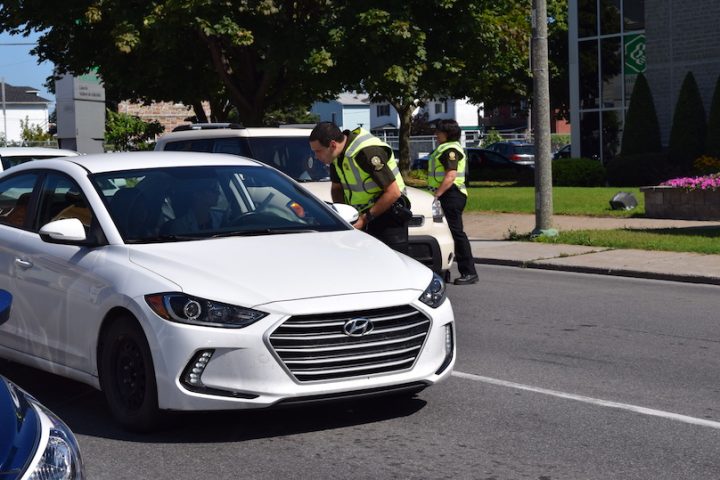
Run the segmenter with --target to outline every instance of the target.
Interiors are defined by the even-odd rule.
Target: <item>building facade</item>
[[[601,159],[605,164],[619,153],[625,116],[637,75],[641,72],[646,76],[653,96],[661,130],[663,144],[667,145],[672,123],[672,118],[681,85],[687,73],[691,71],[696,78],[707,113],[720,71],[720,29],[716,28],[720,17],[720,0],[569,0],[570,89],[572,136],[572,155]]]
[[[38,125],[46,132],[49,127],[49,105],[53,102],[49,100],[39,96],[39,90],[25,86],[15,86],[5,83],[0,88],[0,145],[6,144],[19,144],[22,140],[22,129],[21,122],[27,121],[30,126]]]
[[[353,92],[343,92],[334,100],[326,102],[315,102],[311,108],[311,113],[318,115],[320,121],[329,121],[334,123],[342,129],[347,129],[351,130],[360,127],[369,129],[371,123],[370,102],[367,95]]]

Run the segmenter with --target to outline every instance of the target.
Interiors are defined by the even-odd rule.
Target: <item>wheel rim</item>
[[[137,410],[141,407],[144,400],[146,387],[145,364],[144,359],[139,347],[136,342],[128,338],[120,339],[117,350],[115,366],[116,374],[116,385],[120,400],[127,409],[132,410]]]

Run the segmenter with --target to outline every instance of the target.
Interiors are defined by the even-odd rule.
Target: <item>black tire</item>
[[[161,421],[157,398],[157,386],[151,352],[143,331],[134,318],[126,315],[115,320],[103,334],[99,365],[100,384],[112,415],[124,428],[134,431],[147,431],[156,427]]]

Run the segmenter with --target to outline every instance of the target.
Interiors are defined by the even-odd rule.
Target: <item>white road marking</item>
[[[528,391],[586,403],[600,406],[625,410],[646,415],[654,416],[690,424],[713,428],[720,429],[720,422],[713,421],[644,407],[628,404],[610,401],[579,395],[526,385],[497,379],[458,371],[454,371],[452,375],[464,379]]]

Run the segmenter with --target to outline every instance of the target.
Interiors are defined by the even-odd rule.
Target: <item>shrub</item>
[[[573,186],[586,187],[605,186],[606,171],[599,161],[585,158],[570,158],[568,159],[560,159],[553,161],[552,168],[553,186]]]
[[[503,141],[503,137],[499,134],[497,130],[492,129],[487,132],[482,141],[482,146],[484,147],[493,143],[499,142]]]
[[[695,160],[693,163],[693,170],[697,173],[702,175],[705,174],[710,174],[720,172],[720,158],[715,157],[707,155],[703,155]]]
[[[669,161],[687,172],[691,169],[693,161],[704,153],[705,147],[706,123],[705,112],[697,84],[692,73],[688,72],[681,87],[675,108],[669,142]]]
[[[631,155],[621,155],[611,160],[607,165],[607,178],[610,186],[640,186],[655,185],[671,176],[675,175],[677,169],[670,165],[668,161],[667,154],[660,152],[650,153]]]
[[[642,153],[658,152],[662,149],[659,123],[651,91],[647,81],[643,74],[639,74],[634,85],[626,117],[621,147],[622,154],[631,155]]]
[[[720,77],[718,77],[712,99],[708,119],[705,148],[705,153],[710,156],[717,158],[720,157]]]

